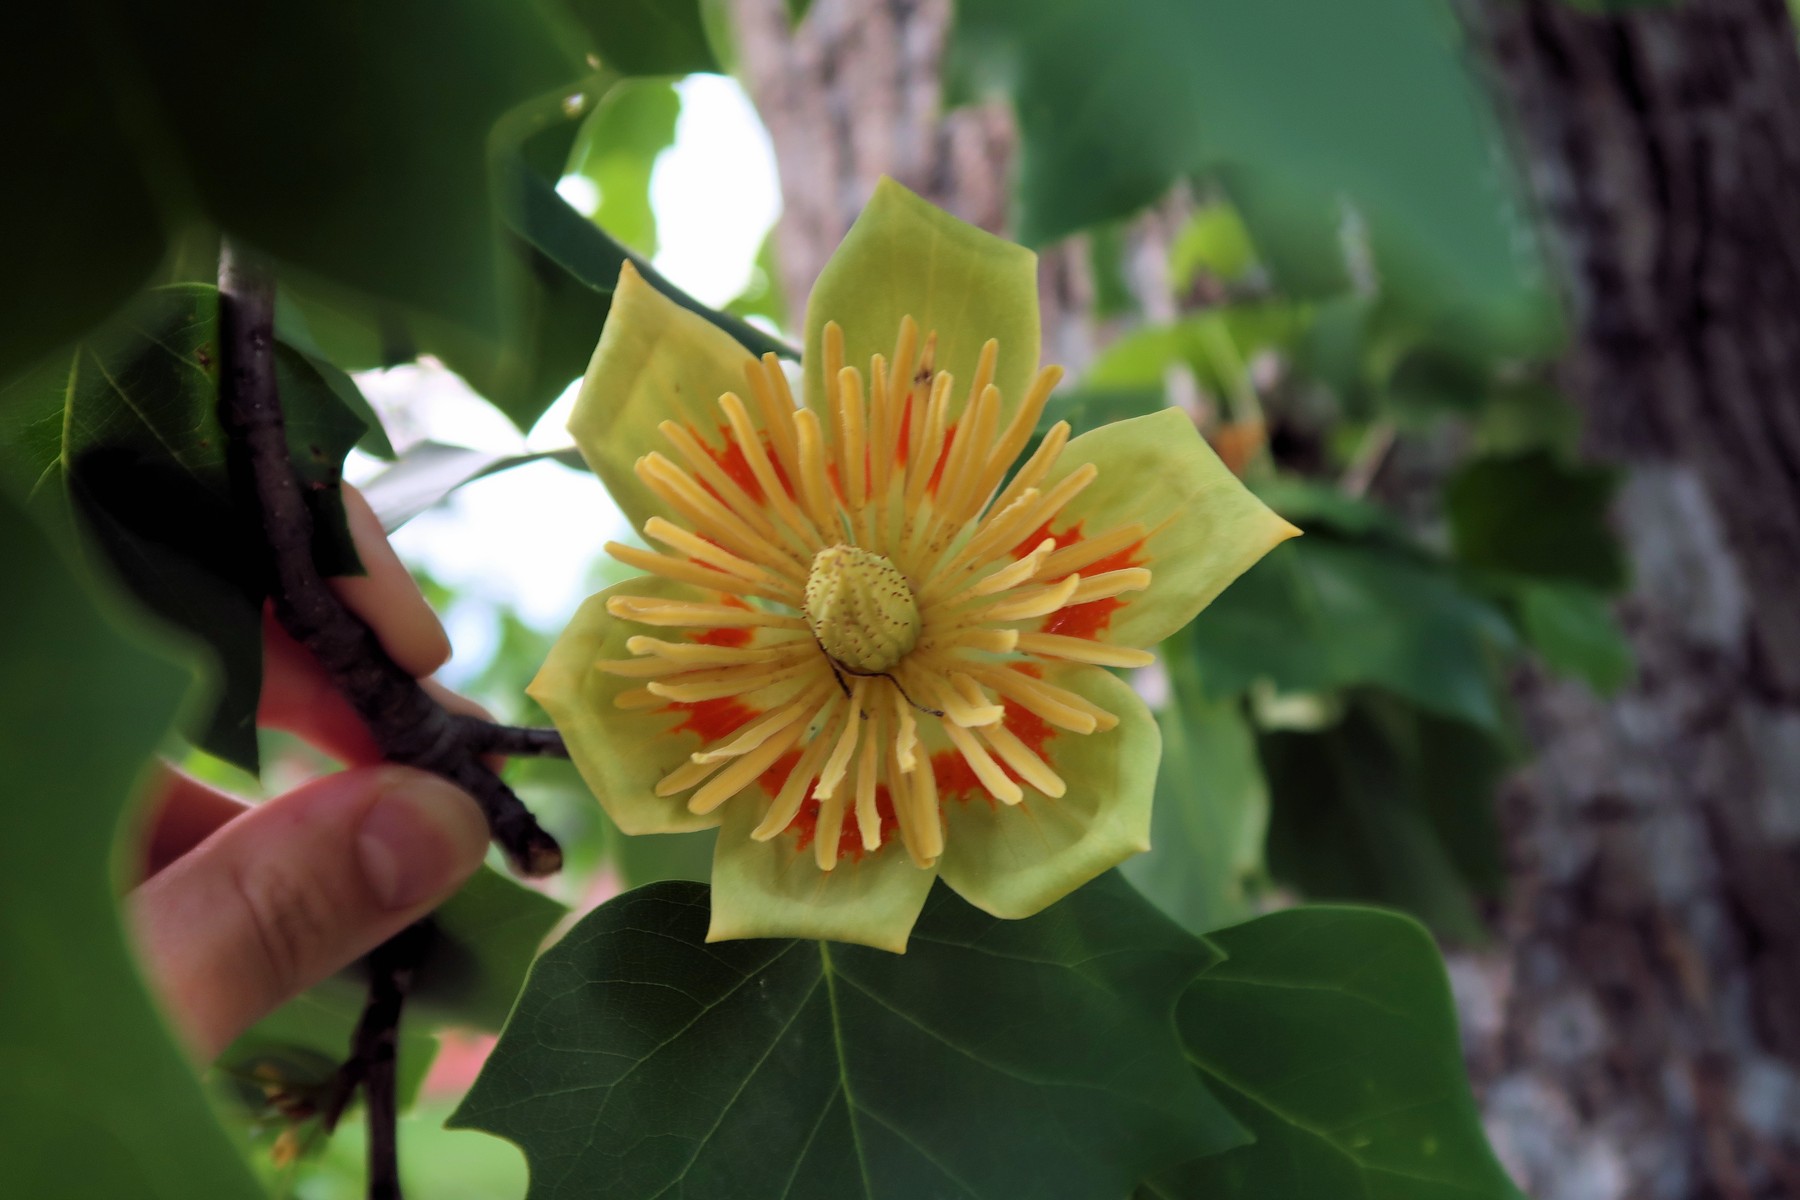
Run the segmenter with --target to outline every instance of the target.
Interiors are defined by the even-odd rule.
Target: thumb
[[[129,904],[147,972],[158,987],[178,1028],[202,1059],[209,1062],[244,1029],[298,993],[344,967],[431,910],[449,895],[481,864],[489,834],[474,800],[438,777],[394,765],[348,770],[312,782],[232,820],[133,892]]]

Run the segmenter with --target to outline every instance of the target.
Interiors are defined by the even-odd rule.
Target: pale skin
[[[210,1061],[256,1020],[353,961],[439,905],[481,864],[489,840],[486,822],[472,798],[435,776],[387,763],[350,707],[305,650],[265,619],[265,672],[258,723],[299,735],[346,766],[255,807],[159,764],[148,798],[142,881],[126,899],[145,971],[179,1034],[199,1061]],[[346,507],[366,576],[332,580],[338,595],[370,625],[393,660],[422,680],[448,706],[473,713],[480,710],[426,678],[450,657],[447,636],[361,496],[346,487]]]

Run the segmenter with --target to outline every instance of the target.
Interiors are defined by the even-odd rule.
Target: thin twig
[[[369,957],[370,980],[366,1004],[353,1035],[350,1058],[339,1071],[336,1088],[322,1115],[325,1128],[333,1131],[358,1087],[363,1093],[368,1137],[367,1168],[369,1200],[401,1200],[397,1153],[397,1061],[400,1018],[419,966],[431,941],[430,922],[421,920],[375,949]]]
[[[388,760],[437,773],[473,796],[486,814],[492,835],[520,872],[533,877],[553,873],[561,864],[561,848],[480,756],[505,751],[505,737],[470,738],[472,723],[453,717],[387,655],[370,629],[339,601],[317,570],[312,557],[313,526],[302,485],[292,466],[275,374],[274,283],[266,269],[227,242],[220,270],[221,414],[232,439],[234,465],[256,497],[272,558],[274,611],[282,626],[313,654],[359,714]],[[545,754],[554,743],[543,737],[534,752]]]
[[[497,754],[513,757],[568,757],[568,752],[560,732],[553,728],[532,728],[501,725],[470,717],[457,715],[452,718],[459,728],[459,737],[473,752],[484,755]]]

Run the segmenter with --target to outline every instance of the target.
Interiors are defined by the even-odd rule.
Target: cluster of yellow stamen
[[[927,867],[943,852],[944,835],[933,749],[943,747],[999,803],[1018,804],[1027,786],[1053,799],[1065,794],[1064,780],[1004,719],[1010,704],[1055,729],[1083,735],[1115,726],[1115,716],[1023,666],[1022,659],[1056,659],[1114,667],[1145,666],[1150,654],[1089,638],[1043,631],[1045,617],[1148,587],[1151,572],[1139,565],[1081,574],[1143,541],[1146,531],[1135,524],[1064,544],[1045,536],[1027,548],[1097,476],[1090,463],[1047,483],[1070,435],[1059,422],[1003,490],[1005,473],[1028,444],[1062,371],[1042,369],[1004,427],[1002,395],[993,382],[998,345],[987,341],[963,403],[953,404],[954,378],[933,368],[935,339],[904,319],[892,359],[873,355],[867,377],[845,362],[842,333],[829,323],[822,338],[829,413],[797,407],[775,356],[747,362],[750,402],[731,392],[718,399],[726,448],[716,451],[696,432],[718,418],[666,420],[659,427],[675,454],[651,453],[635,463],[636,476],[689,527],[652,517],[643,532],[668,554],[610,543],[608,551],[627,564],[718,595],[702,600],[615,596],[608,611],[628,621],[688,630],[687,641],[634,636],[625,643],[633,658],[599,663],[608,673],[646,681],[616,699],[626,709],[742,701],[726,725],[657,784],[658,796],[686,793],[691,812],[706,813],[788,766],[753,837],[768,841],[795,825],[809,799],[818,802],[810,837],[819,868],[834,867],[847,819],[853,818],[861,850],[875,851],[895,826],[912,860]]]

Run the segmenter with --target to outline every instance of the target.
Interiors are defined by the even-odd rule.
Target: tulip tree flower
[[[709,939],[778,936],[838,939],[901,952],[935,877],[997,917],[1030,916],[1147,845],[1160,738],[1152,712],[1112,669],[1150,664],[1149,648],[1179,628],[1293,529],[1241,486],[1178,409],[1118,422],[1073,439],[1060,422],[1026,456],[1060,369],[1039,369],[1035,255],[966,225],[885,179],[821,276],[809,301],[801,405],[774,357],[752,358],[728,335],[655,291],[627,264],[569,427],[583,455],[654,550],[610,544],[613,556],[645,573],[584,603],[530,688],[563,733],[575,764],[617,825],[629,835],[717,828]]]

